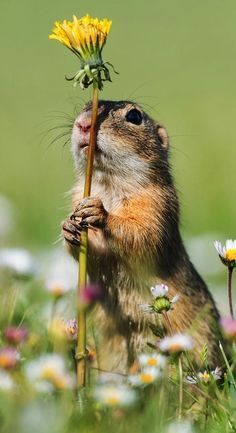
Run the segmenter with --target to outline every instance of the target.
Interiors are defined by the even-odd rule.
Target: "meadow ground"
[[[236,321],[228,318],[221,324],[232,348],[233,358],[227,361],[223,350],[217,366],[213,369],[208,367],[207,346],[202,348],[202,356],[203,367],[199,370],[192,364],[194,343],[189,335],[173,336],[171,341],[153,336],[153,348],[147,348],[147,352],[139,356],[135,369],[126,375],[112,374],[100,370],[97,353],[99,337],[96,332],[96,323],[92,323],[92,309],[89,314],[88,327],[88,336],[87,387],[78,393],[76,389],[75,349],[78,330],[75,319],[76,313],[75,306],[77,271],[77,264],[59,246],[50,251],[45,249],[33,255],[25,249],[1,248],[0,253],[0,325],[1,329],[0,352],[0,410],[1,432],[8,433],[14,431],[25,433],[33,431],[43,433],[61,433],[81,431],[98,432],[144,432],[234,432],[236,427],[235,411],[236,385],[234,375],[234,341],[236,337]],[[169,296],[166,287],[158,286],[150,294],[150,300]],[[89,303],[84,306],[90,309],[92,303],[97,294],[92,287],[88,293]],[[221,288],[221,298],[227,300],[226,289]],[[170,320],[173,313],[169,310],[168,315]]]

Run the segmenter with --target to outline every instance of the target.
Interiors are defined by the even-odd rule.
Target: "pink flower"
[[[10,326],[6,328],[4,332],[5,339],[11,344],[16,345],[25,341],[28,337],[28,330],[24,327],[22,327]]]
[[[81,304],[81,305],[86,307],[91,305],[98,301],[101,297],[101,291],[100,287],[94,284],[93,284],[86,286],[81,295],[81,300],[80,298]]]
[[[236,320],[229,317],[223,317],[225,318],[221,318],[220,322],[224,333],[228,338],[232,340],[236,340]]]
[[[17,364],[20,358],[19,352],[14,348],[10,347],[7,347],[0,349],[0,368],[7,369],[13,369]]]

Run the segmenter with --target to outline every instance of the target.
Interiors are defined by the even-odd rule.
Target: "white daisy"
[[[163,352],[172,353],[178,353],[192,349],[194,344],[193,341],[192,337],[186,334],[182,334],[180,333],[172,336],[168,336],[162,339],[158,344],[159,349]]]
[[[9,391],[13,389],[14,387],[14,382],[12,378],[9,373],[1,369],[0,370],[0,390],[3,391]]]
[[[72,388],[74,384],[73,378],[66,373],[66,368],[64,359],[58,354],[48,354],[40,356],[38,359],[28,362],[25,367],[25,374],[28,380],[36,390],[44,392],[51,392],[56,389],[65,389]]]
[[[159,368],[153,367],[148,366],[148,367],[142,369],[139,373],[135,374],[129,376],[128,379],[131,385],[136,386],[141,386],[143,387],[152,384],[160,377],[161,377],[161,372]]]
[[[236,267],[236,240],[228,239],[225,245],[222,245],[220,241],[216,240],[214,243],[214,245],[219,255],[221,260],[225,265],[234,267],[235,265]]]
[[[26,276],[34,273],[35,269],[35,264],[33,259],[31,255],[27,250],[18,248],[11,248],[7,249],[0,249],[0,268],[4,268],[8,269],[14,273],[18,275]]]
[[[139,355],[138,360],[141,367],[149,367],[164,368],[166,364],[166,357],[162,355],[155,352],[148,354],[144,353]]]
[[[113,384],[109,383],[111,384],[97,385],[95,388],[93,395],[94,399],[103,406],[112,407],[124,407],[132,405],[137,399],[136,392],[132,389],[130,389],[127,385],[119,384]]]
[[[45,282],[45,286],[48,291],[53,297],[58,298],[62,296],[68,292],[71,288],[69,284],[65,281],[55,279],[51,279]]]
[[[76,288],[77,282],[77,275],[78,271],[76,263],[70,256],[61,250],[55,249],[48,253],[44,253],[41,257],[39,274],[42,279],[45,283],[45,285],[49,292],[61,293],[63,294],[67,292]]]

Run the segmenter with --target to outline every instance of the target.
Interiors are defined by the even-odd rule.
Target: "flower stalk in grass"
[[[236,240],[227,239],[226,242],[225,246],[220,243],[222,242],[217,241],[216,240],[214,244],[217,251],[222,262],[225,266],[227,266],[228,271],[227,280],[228,293],[229,305],[230,314],[232,319],[234,319],[233,303],[232,298],[232,279],[233,271],[236,265]]]
[[[179,378],[179,397],[178,414],[178,418],[180,421],[182,417],[183,399],[183,369],[181,355],[180,353],[178,360]]]
[[[232,299],[232,281],[233,267],[229,266],[228,267],[228,279],[227,277],[228,294],[229,304],[230,314],[232,318],[233,319],[234,319],[234,315]]]
[[[107,66],[110,63],[104,63],[102,57],[102,50],[105,44],[112,22],[105,19],[100,21],[96,18],[91,18],[88,14],[80,19],[73,15],[73,21],[56,22],[52,33],[48,38],[57,40],[72,51],[80,59],[80,69],[75,73],[73,77],[68,79],[73,81],[75,87],[78,83],[83,89],[93,85],[92,110],[92,115],[85,180],[84,191],[83,197],[89,197],[91,190],[94,155],[96,140],[96,127],[98,108],[98,91],[103,89],[103,81],[111,81],[109,70]],[[82,297],[87,284],[87,265],[88,243],[88,232],[86,227],[81,231],[81,242],[79,256],[79,272],[77,301],[78,323],[78,336],[76,353],[77,371],[77,384],[79,388],[86,386],[86,358],[87,354],[86,347],[86,309],[81,302]]]
[[[169,311],[173,310],[173,306],[179,299],[179,295],[177,294],[171,299],[168,294],[169,290],[168,286],[164,284],[158,284],[155,286],[150,288],[151,293],[153,297],[152,303],[146,304],[140,304],[140,308],[146,313],[153,314],[162,314],[163,316],[170,334],[174,332],[173,331],[169,315],[168,314]]]
[[[157,346],[164,354],[172,356],[173,361],[178,362],[179,389],[178,413],[178,420],[181,420],[182,416],[183,404],[183,371],[182,358],[182,354],[189,350],[193,349],[194,343],[192,337],[187,334],[180,334],[173,334],[175,335],[165,337],[161,341],[157,343]]]

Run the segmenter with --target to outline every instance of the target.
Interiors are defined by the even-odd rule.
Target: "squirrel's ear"
[[[169,147],[169,139],[168,134],[166,130],[163,126],[158,125],[157,130],[158,138],[160,142],[163,147],[163,148],[168,149]]]

